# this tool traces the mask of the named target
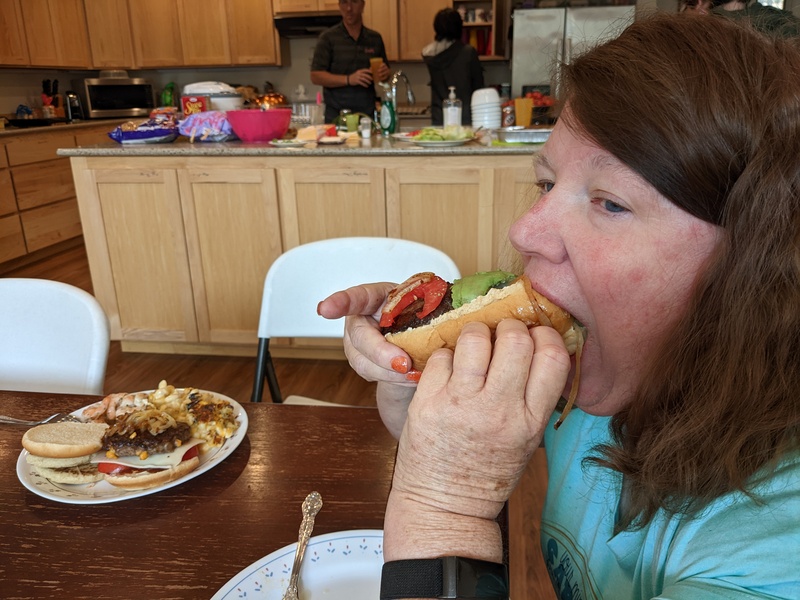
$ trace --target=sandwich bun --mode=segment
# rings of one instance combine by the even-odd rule
[[[34,467],[55,468],[67,468],[82,465],[91,462],[91,455],[66,458],[61,458],[43,457],[28,453],[26,457],[26,462]]]
[[[456,309],[443,313],[426,325],[384,335],[387,340],[403,349],[412,358],[414,370],[422,371],[434,350],[442,348],[454,349],[459,336],[465,325],[472,322],[484,322],[493,332],[502,320],[510,318],[522,321],[529,327],[544,325],[552,327],[561,334],[571,355],[577,350],[579,334],[571,315],[531,288],[530,280],[524,274],[506,287],[490,289],[485,295],[480,296]]]
[[[55,458],[71,458],[91,455],[102,448],[102,436],[108,425],[95,423],[60,422],[40,425],[27,430],[22,438],[22,445],[29,453],[40,457]]]
[[[97,470],[96,465],[87,462],[79,465],[67,467],[58,467],[54,468],[41,466],[35,466],[36,471],[42,476],[54,483],[69,484],[86,484],[103,480],[103,474]]]
[[[104,477],[107,482],[114,486],[130,490],[142,490],[160,486],[178,479],[195,470],[200,464],[199,457],[194,457],[183,461],[176,466],[155,471],[138,471],[131,473],[115,475],[107,473]]]

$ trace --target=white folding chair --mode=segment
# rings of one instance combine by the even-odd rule
[[[413,241],[381,237],[347,237],[324,240],[300,245],[285,252],[272,264],[265,279],[258,332],[259,341],[256,373],[251,401],[257,402],[262,400],[264,380],[266,379],[273,402],[283,402],[269,348],[269,342],[272,337],[314,338],[343,338],[344,320],[328,320],[318,315],[316,309],[319,302],[333,292],[363,283],[384,281],[401,282],[417,272],[431,271],[451,282],[460,277],[459,269],[451,258],[439,249]],[[294,396],[286,399],[286,403],[301,404],[331,404],[327,402]]]
[[[90,294],[74,286],[50,280],[23,278],[0,278],[0,390],[64,393],[102,394],[110,339],[107,317],[97,300]]]

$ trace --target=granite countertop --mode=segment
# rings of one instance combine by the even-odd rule
[[[94,128],[104,125],[109,125],[109,130],[118,124],[130,119],[117,118],[115,119],[89,120],[75,121],[71,123],[59,123],[43,126],[19,128],[7,125],[4,129],[0,129],[0,137],[48,133],[54,133],[84,129],[89,128]]]
[[[187,138],[180,138],[173,143],[124,145],[113,142],[92,146],[59,149],[56,153],[60,156],[76,157],[118,156],[344,156],[383,156],[446,155],[450,156],[467,155],[522,155],[531,154],[540,148],[541,144],[509,145],[498,145],[486,146],[474,141],[458,146],[434,147],[420,147],[411,142],[378,136],[374,136],[368,140],[353,137],[338,145],[327,145],[310,143],[298,148],[277,148],[265,143],[227,142],[223,143],[190,143]]]

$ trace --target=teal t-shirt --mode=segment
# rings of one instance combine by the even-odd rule
[[[553,428],[554,416],[545,435],[549,479],[541,529],[542,551],[559,600],[641,600],[653,598],[675,600],[734,600],[746,598],[800,599],[800,454],[782,462],[776,473],[756,486],[757,500],[737,492],[720,498],[695,518],[660,514],[643,529],[613,535],[613,529],[621,487],[621,477],[618,473],[583,463],[583,459],[595,445],[608,440],[609,418],[589,416],[576,408],[556,432]]]

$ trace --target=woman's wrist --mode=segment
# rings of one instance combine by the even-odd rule
[[[350,75],[348,74],[346,74],[346,86],[350,86]]]
[[[392,491],[388,499],[384,527],[384,560],[389,561],[422,558],[434,558],[444,556],[460,556],[492,562],[501,563],[503,558],[502,537],[498,523],[493,520],[455,514],[442,511]]]

